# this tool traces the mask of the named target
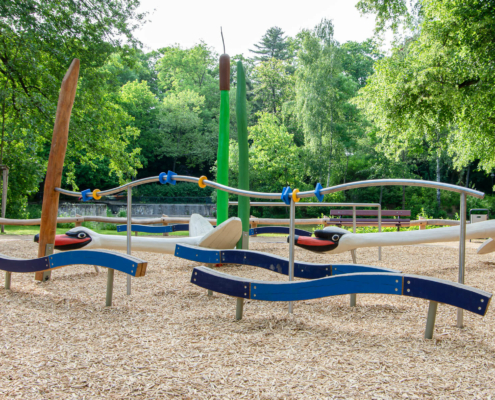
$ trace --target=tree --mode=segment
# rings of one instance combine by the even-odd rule
[[[326,175],[326,186],[330,185],[332,162],[340,154],[349,153],[350,141],[356,131],[352,126],[359,117],[355,107],[348,102],[357,89],[357,84],[350,75],[344,73],[342,65],[342,53],[337,42],[333,39],[333,23],[328,20],[324,20],[311,31],[304,31],[300,34],[302,43],[301,49],[299,53],[299,67],[296,73],[296,100],[297,114],[304,133],[305,144],[309,153],[308,158],[312,165],[313,177],[321,181]]]
[[[250,143],[249,153],[250,175],[250,185],[252,190],[263,191],[270,190],[276,187],[280,190],[280,188],[289,185],[294,188],[301,187],[304,174],[299,155],[299,149],[295,144],[293,140],[293,136],[289,134],[284,126],[275,115],[265,112],[257,114],[258,123],[249,128],[249,134],[248,138]],[[238,173],[238,145],[236,141],[231,141],[230,146],[230,170],[234,183]]]
[[[255,58],[260,61],[267,61],[273,58],[280,60],[287,60],[289,56],[287,39],[288,38],[284,37],[284,33],[282,29],[278,27],[273,27],[268,29],[261,39],[259,44],[252,45],[258,50],[249,50],[253,53],[258,54]]]
[[[129,117],[115,102],[115,88],[107,84],[102,68],[112,53],[119,52],[124,55],[137,45],[132,33],[142,22],[145,15],[135,12],[139,2],[135,0],[96,0],[91,3],[66,0],[45,1],[27,0],[22,2],[6,1],[0,3],[0,82],[3,135],[4,162],[12,162],[21,142],[25,149],[24,156],[31,160],[31,164],[40,166],[40,173],[32,175],[35,179],[20,177],[32,173],[25,163],[13,163],[17,166],[11,169],[10,182],[24,182],[19,196],[23,197],[36,191],[44,170],[53,127],[60,83],[72,59],[77,57],[82,61],[78,90],[72,114],[66,161],[66,179],[76,188],[74,179],[76,164],[85,164],[96,168],[95,160],[111,156],[110,171],[120,177],[138,167],[137,150],[128,151],[129,140],[140,132],[126,127]],[[13,201],[8,201],[10,212]]]
[[[495,167],[495,139],[493,132],[495,128],[494,107],[494,76],[492,71],[495,58],[493,50],[493,38],[495,34],[495,3],[475,0],[462,2],[441,0],[431,1],[419,1],[422,20],[418,34],[394,49],[391,55],[377,63],[375,76],[371,78],[367,87],[362,90],[360,105],[385,133],[395,138],[391,143],[396,144],[424,136],[431,143],[438,142],[437,133],[445,133],[446,137],[442,142],[444,147],[453,158],[458,169],[479,158],[481,167],[488,171]]]
[[[201,151],[204,148],[200,145],[204,140],[199,130],[201,123],[200,112],[204,102],[204,98],[193,91],[189,90],[176,93],[171,93],[164,98],[160,108],[160,146],[156,149],[160,155],[169,157],[173,159],[173,169],[175,172],[179,159],[187,157],[187,164],[193,166],[202,162],[205,156]]]
[[[256,84],[253,91],[255,95],[253,101],[259,102],[259,106],[262,111],[267,111],[276,114],[281,111],[282,104],[289,99],[292,93],[293,85],[293,79],[286,71],[286,62],[272,58],[258,64],[254,69],[253,74],[253,78]]]
[[[199,113],[201,122],[197,129],[203,139],[195,144],[195,153],[190,155],[187,161],[188,166],[207,164],[212,165],[216,157],[216,147],[218,139],[218,125],[220,98],[220,93],[218,83],[218,67],[217,56],[210,47],[202,42],[189,49],[183,49],[179,45],[162,49],[163,56],[157,63],[158,76],[159,82],[166,95],[173,93],[178,96],[185,91],[193,91],[203,99]],[[201,154],[200,163],[196,158],[197,154]]]

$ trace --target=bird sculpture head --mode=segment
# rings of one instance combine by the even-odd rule
[[[314,233],[316,237],[308,237],[295,235],[294,244],[299,247],[315,252],[321,253],[326,252],[331,252],[338,248],[341,238],[350,232],[344,229],[336,227],[329,227],[322,230],[316,230]],[[289,241],[289,237],[287,240]]]
[[[90,229],[83,227],[76,227],[71,229],[62,235],[56,235],[55,240],[54,246],[56,250],[64,251],[71,250],[82,249],[86,249],[99,246],[95,246],[99,240],[99,235],[95,232]],[[36,234],[34,238],[34,242],[39,242],[39,234]]]

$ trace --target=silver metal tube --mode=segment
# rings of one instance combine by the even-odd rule
[[[425,331],[425,339],[432,339],[433,337],[434,330],[438,303],[434,301],[430,301],[429,306],[427,320]]]
[[[484,198],[484,193],[479,191],[455,185],[438,182],[420,180],[398,179],[380,179],[378,180],[373,180],[353,182],[322,189],[320,194],[327,194],[352,189],[377,186],[405,186],[403,185],[441,189],[461,193],[465,193],[477,198]],[[279,199],[282,193],[268,193],[247,191],[219,184],[208,180],[203,180],[204,184],[227,192],[247,197],[271,199]],[[144,178],[115,188],[100,192],[101,195],[111,195],[125,190],[129,186],[133,187],[148,183],[160,181],[156,175],[155,177]],[[177,181],[194,182],[198,182],[199,178],[189,176],[176,175],[173,179]],[[81,192],[75,192],[59,188],[54,189],[66,195],[78,197],[81,196]],[[307,191],[297,193],[297,198],[306,198],[315,196],[314,191]]]
[[[132,186],[127,187],[127,246],[127,254],[131,256],[131,252],[132,224]],[[132,276],[127,275],[127,295],[131,295]]]
[[[460,200],[460,231],[459,254],[459,267],[458,282],[464,285],[465,269],[465,252],[466,230],[466,193],[461,193]],[[457,327],[462,329],[463,325],[463,310],[458,308],[457,313]]]
[[[356,206],[353,206],[352,209],[353,230],[353,233],[356,233]],[[350,294],[350,306],[355,308],[356,304],[356,294]],[[352,250],[351,251],[352,259],[354,264],[358,263],[357,262],[357,253],[356,249]]]
[[[377,180],[372,180],[353,182],[322,189],[320,194],[327,194],[346,190],[366,187],[383,186],[405,186],[403,185],[439,189],[461,193],[465,193],[477,198],[484,198],[484,193],[479,191],[455,185],[444,183],[431,181],[404,179],[379,179]],[[304,192],[298,193],[298,197],[311,197],[315,192]]]
[[[238,321],[242,319],[243,313],[244,298],[237,298],[236,301],[236,321]]]
[[[272,193],[256,192],[250,191],[234,188],[220,184],[214,181],[204,180],[203,183],[208,186],[230,193],[235,194],[246,197],[262,198],[269,199],[281,199],[281,193]]]
[[[10,290],[11,286],[11,272],[5,272],[5,288],[6,290]]]
[[[353,206],[352,209],[353,215],[352,213],[353,225],[353,233],[356,233],[356,206]]]
[[[364,207],[379,207],[379,204],[375,203],[330,203],[306,202],[299,202],[294,205],[297,207],[341,207],[339,206],[345,207],[349,206]],[[250,202],[250,206],[264,206],[291,207],[282,202]],[[238,205],[238,201],[232,201],[227,204],[234,206]]]
[[[291,197],[290,206],[290,222],[289,233],[290,237],[289,244],[289,281],[294,281],[294,252],[295,244],[294,246],[295,236],[295,203]],[[293,312],[293,303],[291,300],[289,303],[289,313],[292,314]]]
[[[114,269],[108,268],[107,271],[107,280],[106,301],[106,306],[108,307],[112,306],[113,287],[114,277]]]
[[[382,211],[380,203],[378,206],[378,232],[381,232],[382,230]],[[381,257],[382,255],[381,250],[382,250],[381,246],[379,247],[378,248],[378,259],[380,262],[382,258]]]

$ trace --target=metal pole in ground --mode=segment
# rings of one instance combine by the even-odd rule
[[[290,226],[289,233],[290,237],[289,242],[289,281],[294,281],[294,253],[295,231],[295,202],[291,197],[290,202]],[[292,314],[293,312],[293,303],[291,300],[289,303],[289,313]]]
[[[238,321],[242,319],[243,312],[244,298],[237,298],[236,301],[236,321]]]
[[[107,280],[106,301],[106,306],[108,307],[112,306],[113,287],[114,275],[114,269],[108,268],[107,271]]]
[[[127,189],[127,254],[131,256],[131,252],[132,224],[132,188],[129,186]],[[131,295],[131,286],[132,282],[131,281],[132,277],[129,275],[127,275],[127,295]]]
[[[353,221],[353,233],[356,233],[356,206],[353,206],[353,213],[352,217]],[[356,304],[356,294],[350,294],[350,306],[355,308]],[[352,259],[354,264],[358,263],[357,262],[356,251],[355,249],[351,251]]]
[[[381,232],[382,230],[382,214],[381,203],[378,208],[378,232]],[[378,247],[378,259],[380,262],[382,258],[382,254],[381,252],[382,248],[380,247]]]
[[[459,254],[459,267],[458,282],[464,285],[465,267],[465,252],[466,230],[466,194],[464,191],[460,196],[460,231]],[[463,325],[463,310],[458,308],[457,313],[457,327],[462,329]]]
[[[430,301],[429,306],[427,320],[425,331],[425,339],[432,339],[433,337],[435,323],[438,304],[438,303],[434,301]]]

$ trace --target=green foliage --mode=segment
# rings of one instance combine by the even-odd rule
[[[136,0],[97,0],[90,3],[65,0],[45,1],[27,0],[22,2],[6,1],[0,3],[0,104],[2,116],[2,134],[0,163],[6,163],[11,169],[9,180],[12,186],[7,207],[9,215],[25,216],[26,197],[36,191],[43,176],[52,133],[60,83],[73,58],[82,60],[78,89],[72,114],[66,160],[66,175],[68,183],[76,187],[75,176],[76,165],[88,165],[95,169],[97,165],[94,161],[108,157],[110,172],[120,178],[129,173],[133,173],[139,165],[137,158],[138,149],[127,149],[129,143],[140,131],[128,127],[129,117],[116,103],[113,88],[106,80],[102,68],[112,54],[118,53],[125,57],[133,52],[132,47],[137,44],[132,32],[140,26],[145,15],[135,11],[140,3]]]
[[[268,29],[261,39],[259,43],[252,45],[258,50],[251,50],[249,51],[259,55],[254,58],[260,61],[267,61],[273,58],[280,60],[285,60],[290,57],[290,53],[288,50],[289,45],[282,29],[278,27],[273,27]]]
[[[253,91],[254,95],[254,101],[260,103],[258,107],[262,110],[276,114],[281,111],[283,103],[290,99],[293,89],[293,79],[287,72],[287,63],[281,60],[275,58],[271,58],[258,64],[253,71],[253,78],[255,82],[255,87]]]
[[[201,188],[195,183],[182,182],[175,185],[152,184],[140,186],[134,189],[133,194],[144,197],[184,197],[210,197],[214,191],[211,187]]]
[[[293,136],[288,133],[286,128],[275,115],[268,113],[260,113],[258,116],[258,123],[249,128],[249,132],[248,139],[251,144],[249,150],[250,180],[250,186],[252,190],[263,191],[269,191],[272,187],[279,191],[285,186],[298,187],[302,184],[301,167],[299,155],[299,148],[293,143]],[[231,141],[230,148],[230,175],[235,183],[238,175],[238,145],[236,141]]]
[[[451,1],[424,1],[420,1],[422,21],[417,35],[393,49],[392,55],[376,63],[376,74],[371,78],[367,87],[362,90],[358,103],[381,131],[385,141],[395,149],[415,146],[417,141],[426,140],[438,149],[446,149],[453,158],[455,167],[460,168],[479,158],[481,167],[488,171],[495,167],[495,158],[493,150],[495,143],[493,132],[495,128],[494,109],[494,81],[492,69],[494,58],[492,47],[495,26],[494,5],[490,2],[471,0],[463,2]]]

